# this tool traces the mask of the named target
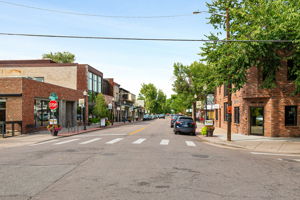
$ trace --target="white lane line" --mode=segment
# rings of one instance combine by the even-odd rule
[[[89,135],[83,135],[73,136],[77,138],[93,137],[98,136],[98,137],[101,136],[124,136],[129,134],[93,134]]]
[[[197,145],[193,142],[191,141],[185,141],[187,146],[191,146],[195,147]]]
[[[95,138],[84,142],[78,143],[82,145],[83,144],[88,144],[102,139],[100,138]]]
[[[168,145],[169,144],[169,140],[163,139],[162,141],[161,139],[160,145]]]
[[[295,157],[299,157],[300,155],[290,154],[285,154],[271,153],[257,152],[250,152],[251,154],[258,155],[264,155],[279,156],[284,156]]]
[[[35,146],[49,143],[53,142],[57,142],[57,140],[51,140],[47,141],[39,143],[28,145],[31,146]]]
[[[108,142],[105,143],[107,144],[113,144],[118,142],[124,139],[125,138],[117,138]]]
[[[137,140],[132,143],[133,144],[140,144],[146,140],[145,138],[141,138]]]
[[[53,145],[59,145],[68,143],[79,140],[80,139],[71,139],[73,140],[69,140],[56,143]]]
[[[294,161],[300,162],[300,159],[294,159]]]

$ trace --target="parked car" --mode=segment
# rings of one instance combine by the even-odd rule
[[[174,125],[174,133],[177,134],[182,133],[186,133],[194,135],[196,135],[196,124],[192,118],[191,117],[183,116],[179,116],[175,122]]]
[[[173,128],[174,126],[174,124],[178,117],[182,115],[175,114],[173,115],[172,115],[170,123],[170,127]]]
[[[143,121],[150,120],[151,119],[150,115],[147,114],[143,116]]]
[[[165,119],[165,115],[164,114],[160,114],[159,117],[159,119]]]

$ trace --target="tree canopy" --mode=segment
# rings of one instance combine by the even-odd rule
[[[145,108],[151,113],[166,113],[167,109],[167,105],[166,102],[167,98],[165,94],[164,94],[162,90],[157,89],[155,85],[151,83],[147,84],[145,84],[143,83],[141,88],[140,90],[139,99],[144,100],[145,102]]]
[[[265,76],[261,86],[264,88],[271,88],[276,86],[275,79],[275,73],[283,63],[280,62],[292,59],[294,64],[292,67],[291,73],[297,77],[294,81],[296,86],[296,93],[300,93],[300,36],[299,32],[300,28],[300,0],[274,0],[270,1],[262,0],[254,0],[250,1],[246,0],[215,0],[207,4],[210,14],[209,23],[213,25],[219,32],[208,36],[209,39],[220,39],[222,36],[221,32],[226,31],[225,22],[225,18],[226,8],[229,8],[230,20],[230,30],[231,40],[293,40],[293,42],[237,42],[215,43],[207,42],[202,49],[202,55],[207,63],[215,68],[218,75],[219,84],[228,83],[228,76],[235,87],[235,89],[240,89],[246,82],[247,70],[251,67],[256,66]]]
[[[109,112],[108,107],[105,101],[105,99],[103,95],[104,94],[99,93],[96,98],[95,101],[95,105],[93,109],[93,113],[96,117],[100,118],[104,118],[109,116]]]
[[[58,63],[73,63],[75,60],[75,55],[69,52],[58,52],[54,53],[50,52],[50,53],[43,54],[42,58],[48,58]]]

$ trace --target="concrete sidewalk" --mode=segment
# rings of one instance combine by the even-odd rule
[[[105,127],[99,127],[99,125],[86,126],[87,130],[83,130],[83,126],[77,127],[72,129],[68,129],[66,128],[62,129],[58,135],[59,136],[52,136],[47,130],[45,131],[41,131],[29,134],[18,135],[18,136],[4,138],[0,137],[0,149],[3,148],[20,146],[33,144],[35,143],[56,139],[62,137],[67,137],[71,136],[90,132],[95,131],[111,128],[127,125],[133,124],[141,122],[142,121],[138,121],[134,122],[130,122],[132,123],[126,122],[127,123],[121,122],[115,122],[114,125],[109,126]]]
[[[199,138],[204,141],[215,144],[229,146],[237,148],[247,149],[252,151],[261,152],[283,153],[294,154],[300,154],[300,138],[282,137],[275,137],[277,138],[271,137],[257,136],[237,134],[232,134],[232,141],[228,142],[227,139],[227,131],[223,129],[217,128],[214,131],[214,137],[209,137],[198,135]],[[201,134],[201,130],[204,125],[197,122],[197,132]]]

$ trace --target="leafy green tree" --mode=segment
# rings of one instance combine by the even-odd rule
[[[163,91],[162,90],[158,90],[155,85],[151,83],[147,84],[144,84],[143,82],[141,89],[140,88],[140,93],[138,99],[146,101],[145,102],[145,108],[151,113],[165,113],[166,111],[166,104],[167,98]]]
[[[45,54],[44,53],[42,57],[44,58],[48,58],[58,63],[73,63],[75,60],[75,55],[69,52],[58,52],[54,53],[50,52],[50,53]]]
[[[109,116],[109,113],[108,106],[105,101],[105,99],[103,95],[104,94],[99,93],[96,98],[95,101],[95,105],[93,109],[93,113],[96,117],[101,118],[105,118]]]
[[[184,65],[180,63],[174,63],[174,72],[175,80],[173,86],[173,90],[179,95],[177,98],[182,100],[185,104],[193,107],[193,116],[195,119],[196,100],[204,100],[206,95],[214,90],[217,84],[216,81],[216,74],[214,73],[214,69],[210,65],[206,65],[198,62],[195,62],[190,65]]]
[[[295,62],[291,72],[297,77],[294,82],[296,86],[295,93],[300,93],[300,36],[299,32],[300,28],[300,11],[299,13],[300,4],[300,0],[274,0],[270,1],[262,0],[214,0],[207,4],[210,14],[209,23],[213,25],[219,32],[214,35],[212,34],[207,38],[216,40],[223,36],[220,34],[226,30],[225,23],[225,19],[224,15],[228,8],[230,17],[230,30],[231,40],[291,40],[294,42],[238,42],[216,43],[205,43],[201,54],[206,62],[214,67],[218,75],[218,80],[220,84],[229,83],[229,79],[233,85],[235,90],[242,88],[246,82],[247,71],[251,67],[256,66],[264,75],[264,79],[262,83],[262,88],[272,88],[276,86],[275,76],[276,72],[282,66],[282,62],[291,59]]]

